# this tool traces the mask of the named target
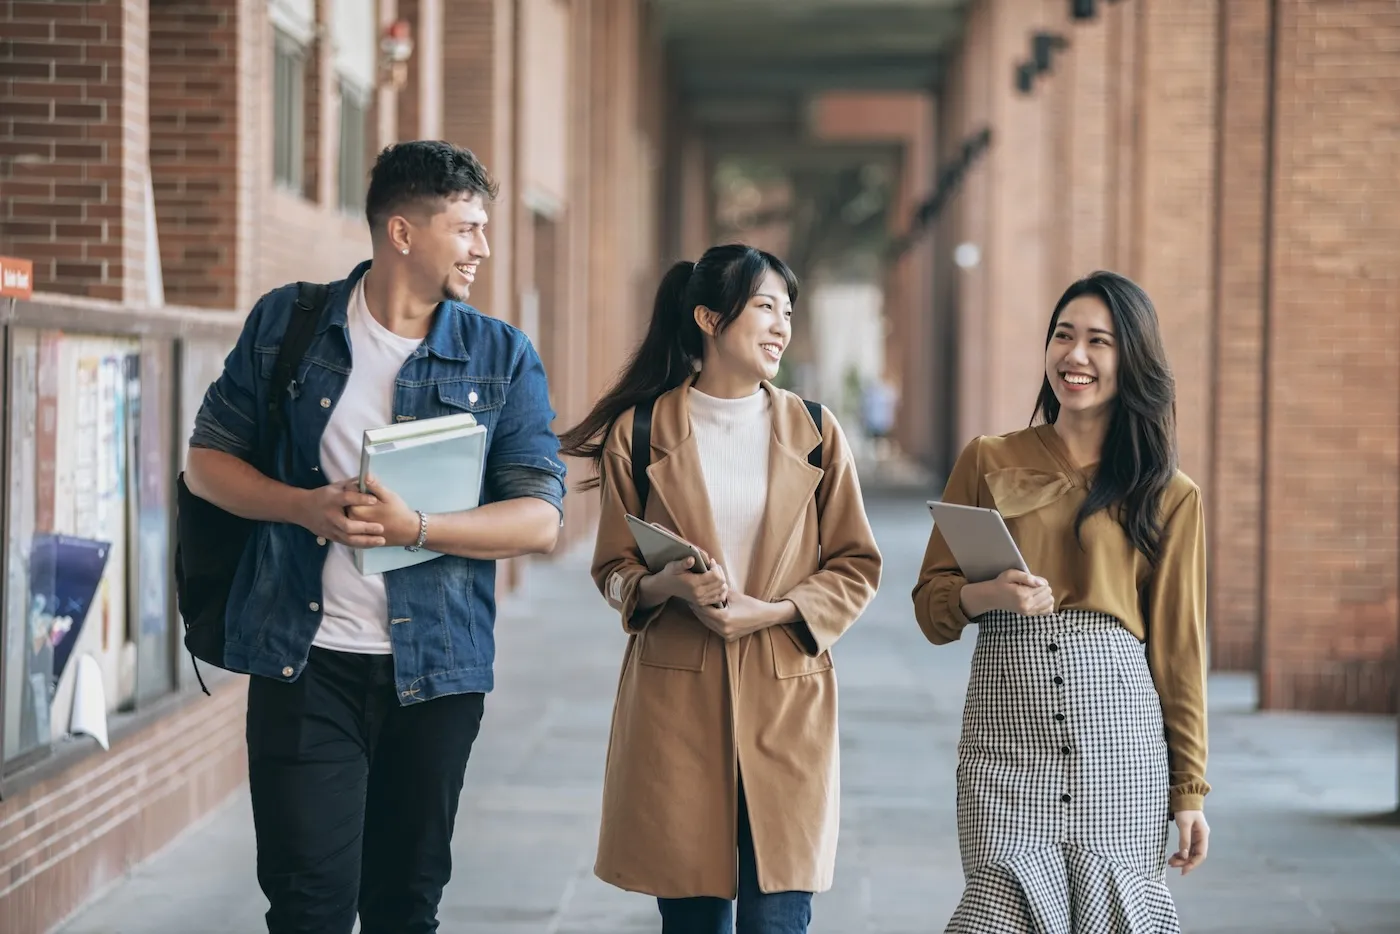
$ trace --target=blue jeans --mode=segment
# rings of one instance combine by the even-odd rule
[[[710,897],[658,899],[662,922],[662,934],[806,934],[810,923],[812,893],[795,891],[764,893],[759,888],[753,841],[742,784],[739,790],[738,838],[738,859],[739,877],[737,907],[737,933],[734,926],[733,903],[725,899]]]

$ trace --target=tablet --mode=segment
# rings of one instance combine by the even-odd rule
[[[1004,571],[1014,568],[1030,573],[1028,568],[1000,513],[995,509],[929,501],[928,507],[939,530],[968,582],[975,583],[992,580]]]
[[[709,569],[701,550],[669,530],[628,514],[626,520],[650,572],[659,573],[669,563],[689,557],[695,558],[694,571],[703,573]]]

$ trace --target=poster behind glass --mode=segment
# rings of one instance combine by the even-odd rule
[[[4,633],[6,648],[4,746],[7,763],[68,733],[77,658],[91,654],[100,670],[106,710],[129,708],[137,697],[138,639],[142,618],[155,603],[145,595],[150,582],[134,576],[141,566],[137,556],[149,555],[153,568],[163,568],[168,533],[158,510],[142,494],[141,345],[136,340],[17,329],[12,332],[10,371],[10,446],[8,560],[5,570]],[[166,441],[162,431],[151,428],[149,445],[158,447]],[[149,492],[164,495],[163,477]],[[161,360],[151,363],[160,383]]]
[[[170,504],[170,416],[173,400],[172,383],[173,345],[164,341],[143,338],[139,355],[128,356],[127,397],[131,483],[137,495],[128,496],[136,544],[132,580],[135,597],[131,609],[137,652],[137,702],[164,694],[175,687],[170,626],[172,618],[170,536],[171,523]]]

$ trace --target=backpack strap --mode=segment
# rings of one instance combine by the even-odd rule
[[[652,416],[655,399],[651,398],[638,403],[634,410],[634,419],[632,429],[631,460],[633,484],[639,499],[639,518],[644,518],[649,491],[649,478],[647,474],[650,458]]]
[[[259,453],[261,464],[269,473],[273,463],[277,443],[284,431],[283,396],[290,395],[294,400],[299,394],[300,388],[296,380],[296,371],[316,333],[316,328],[327,300],[330,289],[326,284],[299,282],[296,301],[287,323],[276,361],[267,403],[268,424],[263,435],[263,444]]]
[[[649,479],[646,472],[650,462],[651,432],[652,416],[655,399],[646,399],[635,407],[632,431],[631,459],[633,484],[637,492],[640,504],[640,511],[644,514],[649,491]],[[821,403],[803,400],[820,436],[823,423]],[[809,463],[821,470],[823,461],[823,445],[820,440],[818,444],[809,454]]]
[[[822,404],[803,399],[804,403],[815,424],[819,437],[823,434],[823,427]],[[809,455],[809,463],[813,466],[821,469],[823,457],[823,444],[820,439],[818,444]]]

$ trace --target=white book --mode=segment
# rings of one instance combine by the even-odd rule
[[[469,414],[411,421],[364,432],[359,480],[362,491],[367,477],[374,476],[384,487],[400,496],[409,508],[431,515],[469,510],[479,506],[484,469],[486,430]],[[363,575],[376,574],[418,564],[441,556],[427,548],[412,552],[400,546],[383,546],[375,548],[354,550],[356,567]]]

